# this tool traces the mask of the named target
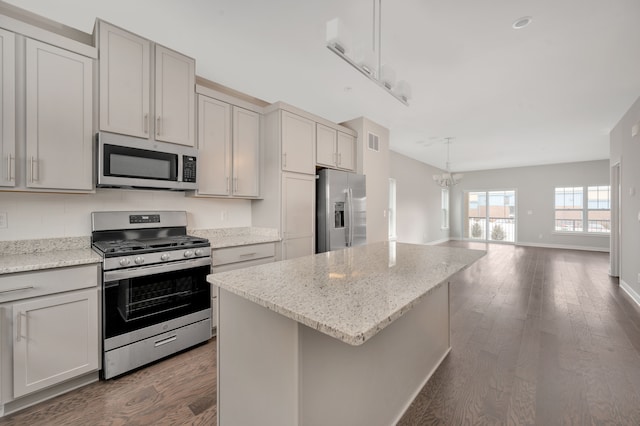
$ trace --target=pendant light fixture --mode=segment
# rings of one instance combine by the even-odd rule
[[[447,146],[447,154],[446,171],[445,173],[433,175],[433,179],[440,187],[444,188],[448,188],[453,186],[459,183],[463,176],[463,174],[452,174],[450,171],[450,148],[452,137],[447,137],[445,143]]]
[[[370,49],[366,43],[354,43],[348,30],[338,17],[326,23],[326,36],[327,48],[405,105],[409,105],[408,101],[411,97],[411,87],[405,80],[396,82],[395,71],[386,64],[382,64],[381,47],[381,27],[382,23],[381,0],[373,0],[373,16],[372,45]]]

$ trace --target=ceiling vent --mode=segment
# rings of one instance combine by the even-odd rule
[[[371,150],[378,152],[379,150],[379,139],[378,135],[368,132],[368,148]]]

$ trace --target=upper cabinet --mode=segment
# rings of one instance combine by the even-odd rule
[[[292,113],[288,111],[282,110],[281,134],[282,146],[282,170],[287,171],[308,174],[315,174],[315,168],[314,151],[316,135],[315,129],[316,123],[311,120]]]
[[[93,84],[95,48],[72,40],[57,38],[41,31],[30,32],[30,27],[17,27],[40,41],[23,34],[0,29],[1,66],[0,121],[0,187],[4,190],[51,192],[89,192],[94,190],[92,149],[93,143]],[[59,41],[61,47],[52,44]]]
[[[100,59],[100,101],[99,126],[100,130],[108,131],[195,147],[195,60],[100,20],[98,40]]]
[[[15,131],[15,68],[16,64],[15,57],[15,38],[14,33],[0,29],[0,89],[0,171],[0,186],[15,186],[15,168],[16,154]]]
[[[93,61],[89,58],[40,42],[26,39],[26,186],[33,188],[88,190],[93,190],[92,161],[92,143]]]
[[[202,94],[198,98],[198,145],[199,155],[198,176],[199,188],[195,195],[202,196],[214,196],[248,198],[255,198],[259,196],[260,146],[260,114]]]
[[[323,167],[336,168],[351,171],[355,171],[356,165],[356,137],[319,123],[316,123],[316,165]]]

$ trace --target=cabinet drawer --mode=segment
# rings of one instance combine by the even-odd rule
[[[212,250],[212,266],[216,266],[239,262],[241,262],[275,256],[275,243],[269,243],[267,244],[260,244],[216,249]]]
[[[240,262],[236,262],[236,263],[213,266],[212,271],[213,274],[217,273],[230,271],[244,268],[268,263],[275,262],[275,257],[269,257]]]
[[[86,288],[97,287],[99,280],[99,264],[93,264],[74,267],[70,267],[51,269],[20,273],[0,275],[0,303],[57,293]]]

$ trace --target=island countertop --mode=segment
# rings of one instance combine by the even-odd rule
[[[486,251],[449,247],[419,245],[389,242],[381,242],[227,272],[209,275],[208,281],[219,287],[319,331],[352,345],[360,345],[406,313],[432,291],[447,281],[450,276],[470,265],[484,255]]]

